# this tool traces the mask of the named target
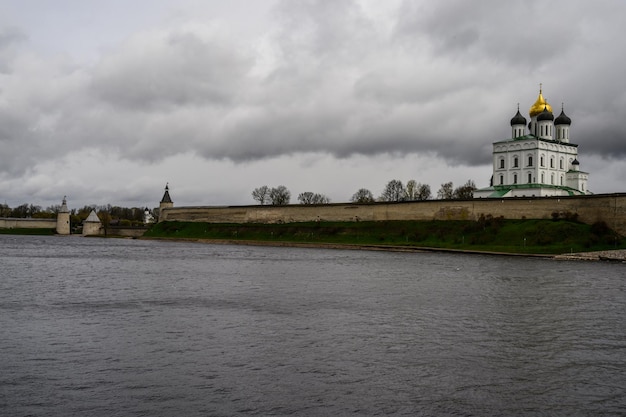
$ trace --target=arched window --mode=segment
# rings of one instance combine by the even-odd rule
[[[528,156],[528,166],[531,167],[533,166],[533,156]]]
[[[552,173],[551,176],[551,184],[554,185],[554,173]]]
[[[517,174],[514,174],[513,179],[513,184],[517,184]]]
[[[543,164],[545,164],[544,161],[544,156],[541,156],[540,159],[540,166],[542,167],[546,166]]]
[[[532,181],[532,174],[530,173],[528,173],[528,183],[531,183]]]
[[[554,168],[554,157],[551,157],[550,160],[550,168]]]
[[[561,175],[560,178],[560,185],[562,186],[564,181],[563,180],[563,175]]]
[[[500,185],[503,185],[503,177],[504,179],[503,175],[500,175],[499,179],[500,181]]]
[[[514,158],[514,162],[513,164],[514,168],[517,168],[519,164],[518,162],[518,158],[516,155]]]
[[[501,158],[500,161],[500,169],[504,169],[505,165],[505,163],[504,158]]]
[[[545,182],[545,178],[544,173],[541,173],[541,183],[544,184]]]

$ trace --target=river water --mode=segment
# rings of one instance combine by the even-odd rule
[[[626,415],[626,265],[487,256],[214,245],[193,243],[61,237],[0,236],[0,416],[73,416],[424,415],[487,416]]]

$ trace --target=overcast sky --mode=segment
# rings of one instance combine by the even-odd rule
[[[525,118],[543,82],[543,94],[558,115],[562,102],[571,121],[572,142],[578,144],[581,169],[590,173],[589,187],[594,193],[624,192],[626,175],[626,2],[619,0],[504,1],[338,0],[108,0],[0,0],[0,201],[12,207],[25,203],[47,206],[59,203],[65,194],[71,209],[86,205],[157,206],[167,182],[175,206],[252,204],[251,191],[260,185],[284,185],[292,192],[292,203],[304,190],[325,194],[334,202],[345,202],[360,188],[369,188],[377,197],[390,179],[428,183],[435,194],[442,182],[452,181],[457,186],[472,178],[480,188],[490,184],[492,142],[511,137],[510,121],[519,106]]]

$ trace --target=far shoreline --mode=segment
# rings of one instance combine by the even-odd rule
[[[216,239],[186,238],[152,237],[140,237],[141,240],[156,240],[169,241],[192,242],[207,244],[220,245],[260,246],[277,247],[288,247],[318,249],[355,250],[425,253],[444,253],[501,256],[537,258],[560,260],[609,261],[626,263],[626,249],[571,253],[569,254],[545,254],[487,251],[429,247],[412,246],[359,244],[322,243],[275,241],[249,240]]]

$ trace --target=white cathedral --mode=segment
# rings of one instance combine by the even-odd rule
[[[541,87],[536,101],[529,110],[530,122],[527,129],[527,120],[519,113],[519,106],[516,114],[511,120],[512,138],[493,143],[493,174],[490,187],[474,191],[474,198],[490,198],[544,196],[565,196],[591,194],[587,188],[589,174],[579,170],[578,145],[570,143],[570,131],[571,119],[565,115],[563,107],[559,116],[555,119],[550,104],[544,99]]]

